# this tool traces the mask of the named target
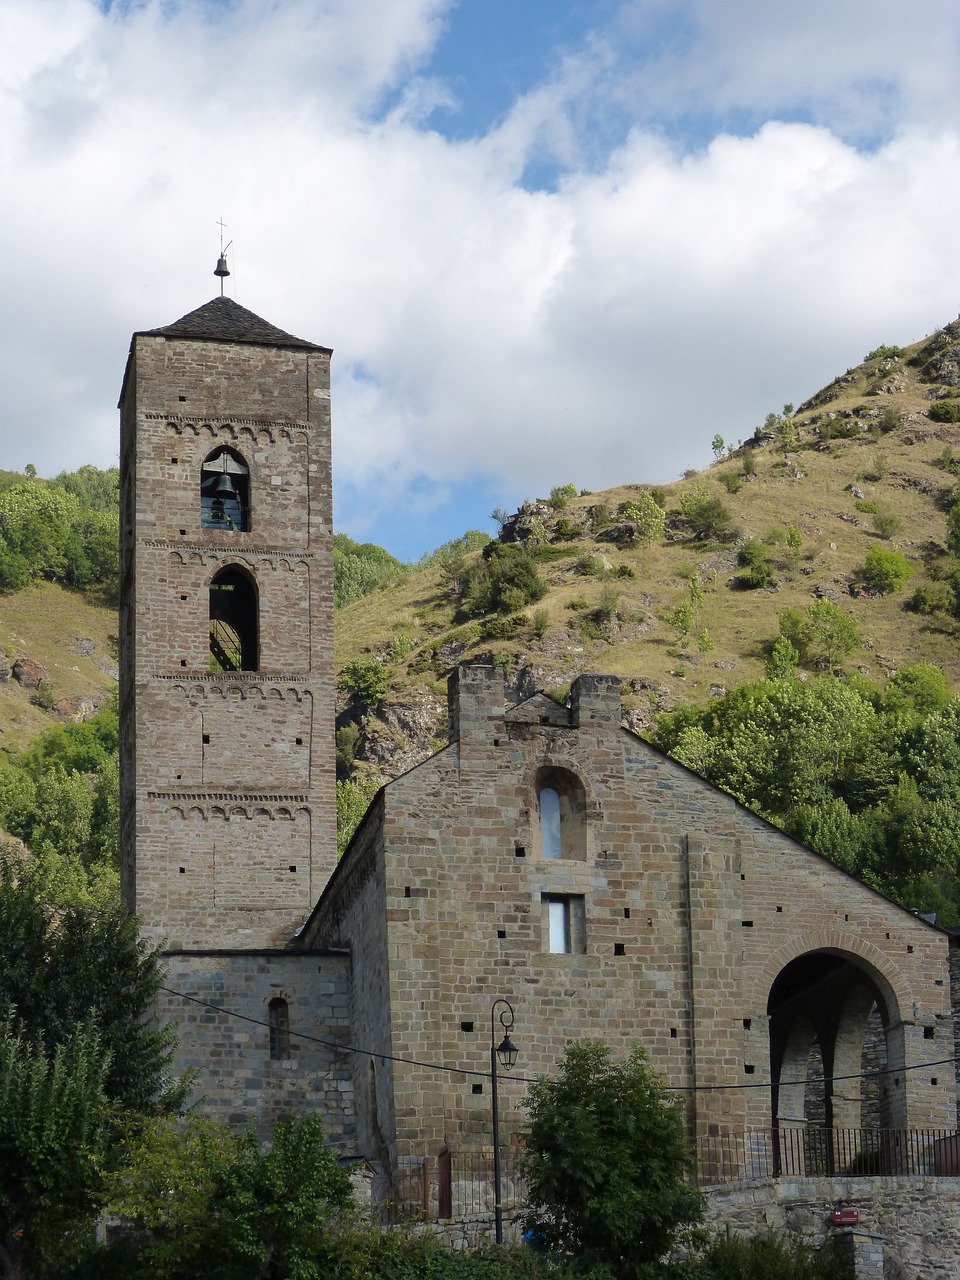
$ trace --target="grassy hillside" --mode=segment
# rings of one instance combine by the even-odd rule
[[[412,755],[422,754],[443,726],[443,674],[456,660],[487,655],[503,665],[519,695],[536,685],[560,692],[583,669],[618,675],[624,683],[624,708],[636,728],[648,724],[656,713],[684,701],[703,704],[723,689],[759,677],[782,610],[824,598],[841,606],[857,624],[864,643],[847,659],[847,668],[881,679],[903,665],[924,661],[940,666],[955,689],[960,683],[960,650],[952,605],[923,615],[904,606],[927,583],[950,604],[955,561],[948,553],[947,513],[960,451],[960,421],[935,421],[934,415],[960,418],[960,322],[907,349],[882,348],[789,414],[771,416],[748,448],[718,449],[719,462],[656,491],[667,515],[665,533],[651,542],[626,539],[618,508],[650,487],[638,483],[526,507],[500,537],[518,536],[533,556],[548,593],[509,616],[466,617],[454,594],[458,566],[434,566],[388,584],[337,613],[336,652],[338,670],[357,662],[382,664],[388,685],[379,717],[360,715],[360,751],[381,773],[380,761],[412,763],[404,738],[417,738]],[[726,538],[695,536],[680,514],[691,493],[721,501],[731,516],[736,535]],[[872,548],[901,552],[913,575],[900,590],[882,595],[858,579]],[[764,589],[737,589],[746,569],[738,561],[750,539],[761,540],[745,549],[768,559],[772,581]],[[668,620],[685,603],[694,604],[691,635],[683,636]],[[343,695],[345,718],[358,720],[359,707]]]
[[[96,597],[44,582],[0,598],[0,643],[3,666],[10,668],[19,657],[31,658],[47,671],[49,689],[41,690],[40,700],[45,703],[82,699],[89,706],[99,705],[116,685],[117,666],[116,645],[117,618],[115,609],[95,604]],[[0,750],[21,749],[44,728],[63,717],[31,701],[36,695],[11,677],[0,684]]]

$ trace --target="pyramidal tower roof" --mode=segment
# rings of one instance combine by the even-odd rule
[[[192,311],[170,324],[160,328],[138,332],[135,336],[157,336],[210,341],[239,342],[276,347],[329,352],[331,349],[294,336],[271,324],[228,297],[220,296]]]

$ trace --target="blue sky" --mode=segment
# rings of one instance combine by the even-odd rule
[[[336,527],[411,559],[471,527],[493,529],[489,514],[567,482],[595,490],[619,482],[663,482],[709,460],[712,435],[744,439],[772,408],[799,401],[881,342],[910,342],[955,317],[957,307],[954,213],[960,196],[960,7],[936,0],[907,7],[889,0],[592,0],[125,0],[0,0],[0,280],[0,465],[18,470],[32,461],[42,473],[117,460],[116,396],[131,331],[166,324],[214,295],[220,216],[231,240],[231,296],[283,328],[333,347]]]

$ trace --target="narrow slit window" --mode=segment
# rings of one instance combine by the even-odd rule
[[[539,793],[539,803],[542,853],[545,858],[560,858],[562,854],[561,819],[560,800],[557,791],[549,787],[543,787]]]
[[[270,1042],[270,1056],[272,1060],[286,1060],[290,1058],[289,1010],[287,1000],[280,998],[273,998],[268,1005]]]

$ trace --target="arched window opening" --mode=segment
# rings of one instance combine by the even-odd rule
[[[258,600],[256,586],[249,574],[234,565],[220,571],[210,583],[209,596],[210,670],[215,671],[256,671],[259,665],[258,642]]]
[[[575,775],[567,770],[552,767],[539,770],[535,785],[537,804],[540,856],[551,859],[584,859],[586,855],[586,801],[583,785]]]
[[[278,997],[271,1000],[268,1007],[269,1030],[270,1036],[270,1056],[272,1060],[285,1060],[290,1058],[289,1010],[287,1000]]]
[[[560,798],[556,790],[550,787],[543,787],[539,793],[539,804],[542,854],[547,858],[560,858],[562,853],[561,813]]]
[[[203,528],[227,531],[245,531],[249,530],[250,498],[249,468],[238,453],[225,446],[210,453],[201,466],[200,489],[200,521]]]

